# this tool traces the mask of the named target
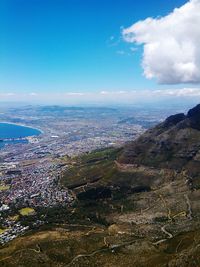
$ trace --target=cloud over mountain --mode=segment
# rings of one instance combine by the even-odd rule
[[[157,78],[158,83],[165,84],[192,83],[200,83],[200,51],[199,47],[200,41],[200,0],[191,0],[181,7],[173,10],[175,11],[164,17],[152,18],[148,18],[142,21],[137,22],[128,28],[124,29],[122,33],[125,41],[141,45],[144,45],[144,49],[142,65],[144,69],[144,74],[147,79]]]

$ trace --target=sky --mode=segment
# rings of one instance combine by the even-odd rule
[[[145,0],[29,0],[0,0],[0,101],[21,101],[59,103],[65,104],[84,103],[129,103],[157,98],[182,97],[200,98],[200,53],[198,47],[200,40],[200,0],[192,0],[188,2],[184,0],[165,1],[161,0],[150,1]]]

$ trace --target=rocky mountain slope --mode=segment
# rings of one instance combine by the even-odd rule
[[[46,267],[51,266],[60,267],[73,266],[82,267],[87,266],[96,267],[100,266],[109,267],[196,267],[200,267],[200,174],[200,104],[185,115],[181,114],[171,116],[162,123],[148,131],[135,141],[128,144],[122,149],[116,149],[112,148],[93,152],[74,159],[68,159],[68,168],[61,178],[60,184],[71,189],[76,199],[71,207],[43,210],[41,216],[45,216],[48,224],[13,241],[0,249],[0,266],[31,266],[35,267],[41,266]]]
[[[193,188],[199,188],[200,184],[200,105],[188,111],[187,115],[181,114],[174,115],[167,118],[164,122],[149,130],[137,140],[126,145],[122,154],[119,159],[119,162],[127,164],[135,164],[148,166],[158,168],[166,168],[173,169],[177,171],[186,171],[188,175],[192,178]]]

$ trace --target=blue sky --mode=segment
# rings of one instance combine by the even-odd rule
[[[122,27],[126,28],[140,20],[150,17],[165,16],[175,8],[183,5],[187,2],[182,0],[171,1],[155,0],[157,1],[141,0],[62,0],[0,0],[0,58],[0,93],[9,95],[24,94],[28,93],[33,96],[41,93],[45,99],[45,94],[60,93],[78,94],[84,93],[107,92],[138,90],[147,90],[164,88],[168,89],[170,85],[158,85],[155,80],[149,80],[144,77],[141,65],[143,47],[123,41],[121,32]],[[171,85],[170,88],[179,88],[179,85]]]

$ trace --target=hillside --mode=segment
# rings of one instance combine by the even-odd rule
[[[46,266],[78,266],[133,267],[189,267],[200,266],[200,197],[199,178],[200,114],[200,105],[185,114],[171,116],[162,123],[148,131],[135,141],[128,144],[122,149],[111,148],[100,150],[72,159],[68,159],[68,168],[60,180],[61,185],[71,189],[76,199],[71,207],[45,210],[48,225],[42,227],[29,233],[25,236],[14,240],[0,250],[0,266]]]
[[[200,113],[200,105],[199,105],[189,111],[187,115],[181,114],[174,115],[167,118],[164,122],[149,130],[138,139],[137,140],[126,145],[122,154],[119,158],[119,162],[127,164],[135,164],[148,166],[158,168],[164,168],[173,169],[177,171],[185,171],[192,178],[193,188],[200,188]]]

